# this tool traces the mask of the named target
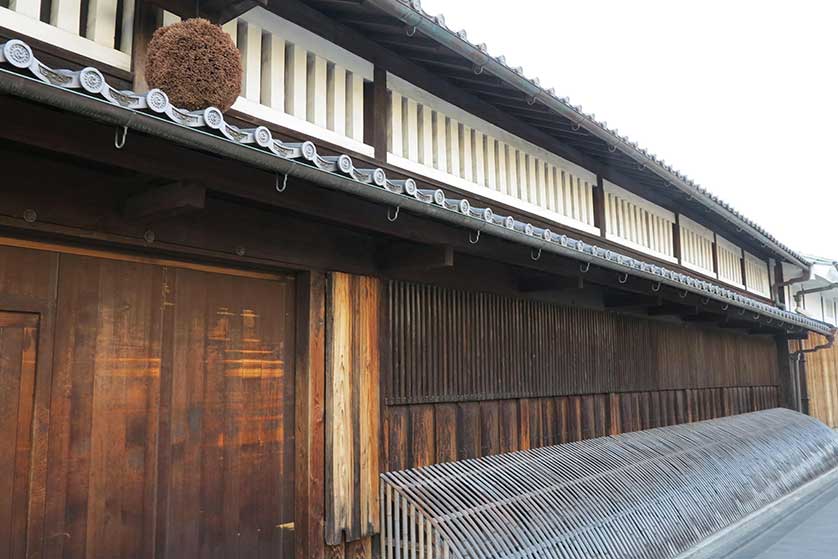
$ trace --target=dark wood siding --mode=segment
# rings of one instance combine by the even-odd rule
[[[385,308],[390,326],[390,361],[384,365],[384,425],[385,468],[395,470],[579,440],[764,409],[778,406],[778,362],[774,339],[597,310],[405,282],[389,282]]]
[[[14,496],[9,503],[0,494],[0,541],[10,543],[14,557],[26,547],[27,556],[62,557],[164,557],[289,556],[293,553],[294,481],[295,279],[286,275],[216,273],[143,259],[111,258],[0,247],[0,289],[0,429],[18,429],[2,439],[20,451],[0,460],[1,492]]]
[[[39,318],[37,314],[25,313],[10,313],[0,311],[0,436],[5,450],[0,453],[0,548],[2,556],[12,559],[25,558],[26,542],[32,432],[37,345]]]
[[[386,405],[486,400],[672,389],[775,385],[777,381],[776,345],[773,339],[601,311],[483,293],[452,290],[428,285],[391,281],[389,291],[391,310],[393,373],[385,395]]]
[[[777,388],[773,386],[670,390],[535,398],[386,406],[384,421],[386,469],[391,471],[575,441],[625,432],[703,420],[777,407]]]

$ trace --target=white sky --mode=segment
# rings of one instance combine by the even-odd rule
[[[422,0],[423,9],[432,14],[442,13],[451,29],[465,29],[471,42],[487,44],[491,55],[505,55],[510,66],[522,66],[527,77],[534,77],[615,128],[726,200],[788,245],[804,253],[838,259],[838,245],[833,241],[838,213],[833,164],[838,139],[838,2],[827,0],[764,1],[585,0]]]

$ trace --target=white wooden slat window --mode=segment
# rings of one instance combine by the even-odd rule
[[[677,262],[674,255],[673,230],[675,219],[674,213],[653,204],[623,189],[610,181],[603,181],[604,194],[606,238],[613,241],[671,262]],[[589,206],[576,211],[592,212],[592,205]],[[571,203],[576,202],[572,198]]]
[[[373,69],[372,64],[313,33],[262,8],[255,8],[225,25],[224,29],[233,37],[242,54],[243,70],[242,93],[232,108],[256,117],[368,156],[374,155],[373,147],[364,143],[364,83],[372,80]]]
[[[131,70],[131,54],[136,0],[9,0],[0,4],[0,22],[2,26],[20,34],[90,58],[107,65],[126,71]],[[81,25],[82,13],[86,14],[85,26]]]
[[[718,277],[721,281],[740,288],[744,287],[742,279],[742,249],[720,236],[716,234],[718,261]]]
[[[745,281],[746,289],[751,292],[764,297],[770,297],[770,279],[768,265],[765,261],[743,250],[745,265]]]
[[[387,77],[390,94],[388,157],[390,163],[414,173],[445,182],[466,191],[516,207],[545,219],[595,234],[600,232],[594,225],[593,194],[596,176],[588,171],[488,123],[414,86],[389,73]],[[414,145],[418,146],[416,152],[410,148]],[[398,134],[400,141],[392,140]]]
[[[715,237],[713,231],[682,215],[679,215],[680,236],[681,244],[681,264],[685,267],[712,277],[718,276],[714,270],[714,247]]]

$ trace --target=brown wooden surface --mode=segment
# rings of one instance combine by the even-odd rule
[[[777,388],[772,386],[734,387],[652,391],[487,401],[385,406],[386,469],[391,471],[451,461],[564,443],[625,432],[703,420],[777,407]]]
[[[26,557],[27,531],[30,485],[30,463],[32,451],[32,435],[35,379],[39,315],[32,313],[11,313],[0,310],[0,438],[3,442],[4,451],[0,453],[0,549],[2,556],[14,559]]]
[[[838,348],[834,347],[806,354],[806,376],[810,414],[831,427],[838,428]],[[804,349],[810,349],[826,342],[822,336],[813,335],[801,343]]]
[[[378,351],[380,298],[381,283],[378,279],[333,272],[329,277],[327,304],[326,381],[326,543],[331,545],[355,541],[377,532],[379,521],[378,491],[380,422],[380,364]]]
[[[774,339],[614,313],[499,295],[447,289],[425,284],[391,282],[393,372],[391,382],[386,383],[385,403],[394,404],[451,402],[684,388],[765,385],[776,385],[778,369]]]
[[[295,282],[293,277],[251,278],[148,263],[0,246],[0,424],[4,441],[17,450],[0,457],[0,472],[7,485],[0,484],[0,541],[9,542],[11,557],[225,557],[290,556],[294,543],[294,463]]]

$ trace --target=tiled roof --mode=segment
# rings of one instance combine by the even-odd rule
[[[408,198],[467,219],[473,229],[510,238],[529,246],[555,253],[653,281],[657,285],[669,285],[690,293],[737,307],[740,314],[776,321],[824,334],[832,333],[831,325],[765,303],[713,283],[572,238],[497,213],[490,208],[475,208],[467,199],[450,199],[442,189],[423,189],[414,178],[390,179],[381,168],[358,168],[349,155],[321,156],[313,142],[289,143],[274,137],[271,131],[263,126],[245,130],[227,123],[221,111],[213,106],[199,111],[189,111],[172,106],[163,90],[155,89],[143,94],[117,90],[109,85],[100,71],[91,67],[77,71],[52,69],[39,61],[25,41],[11,40],[0,46],[0,65],[9,65],[20,71],[26,71],[45,84],[67,90],[80,90],[104,102],[135,112],[165,117],[175,124],[192,129],[212,132],[232,143],[259,149],[275,157],[300,163],[392,195],[392,206],[400,207],[400,200]]]
[[[522,67],[509,66],[504,55],[490,56],[486,44],[477,44],[469,41],[465,30],[453,30],[447,26],[443,15],[432,15],[422,9],[420,0],[396,0],[412,10],[418,15],[431,24],[455,37],[474,50],[476,55],[490,58],[529,83],[541,92],[533,98],[548,99],[559,103],[571,113],[578,124],[590,131],[604,133],[615,149],[619,149],[666,180],[678,183],[693,196],[709,201],[716,211],[721,214],[729,213],[766,241],[805,264],[810,264],[806,258],[780,241],[764,228],[743,214],[731,205],[698,184],[685,174],[674,168],[656,155],[608,126],[606,122],[597,120],[594,114],[584,112],[581,105],[571,103],[570,98],[559,96],[553,88],[546,88],[542,86],[539,79],[527,77]]]

